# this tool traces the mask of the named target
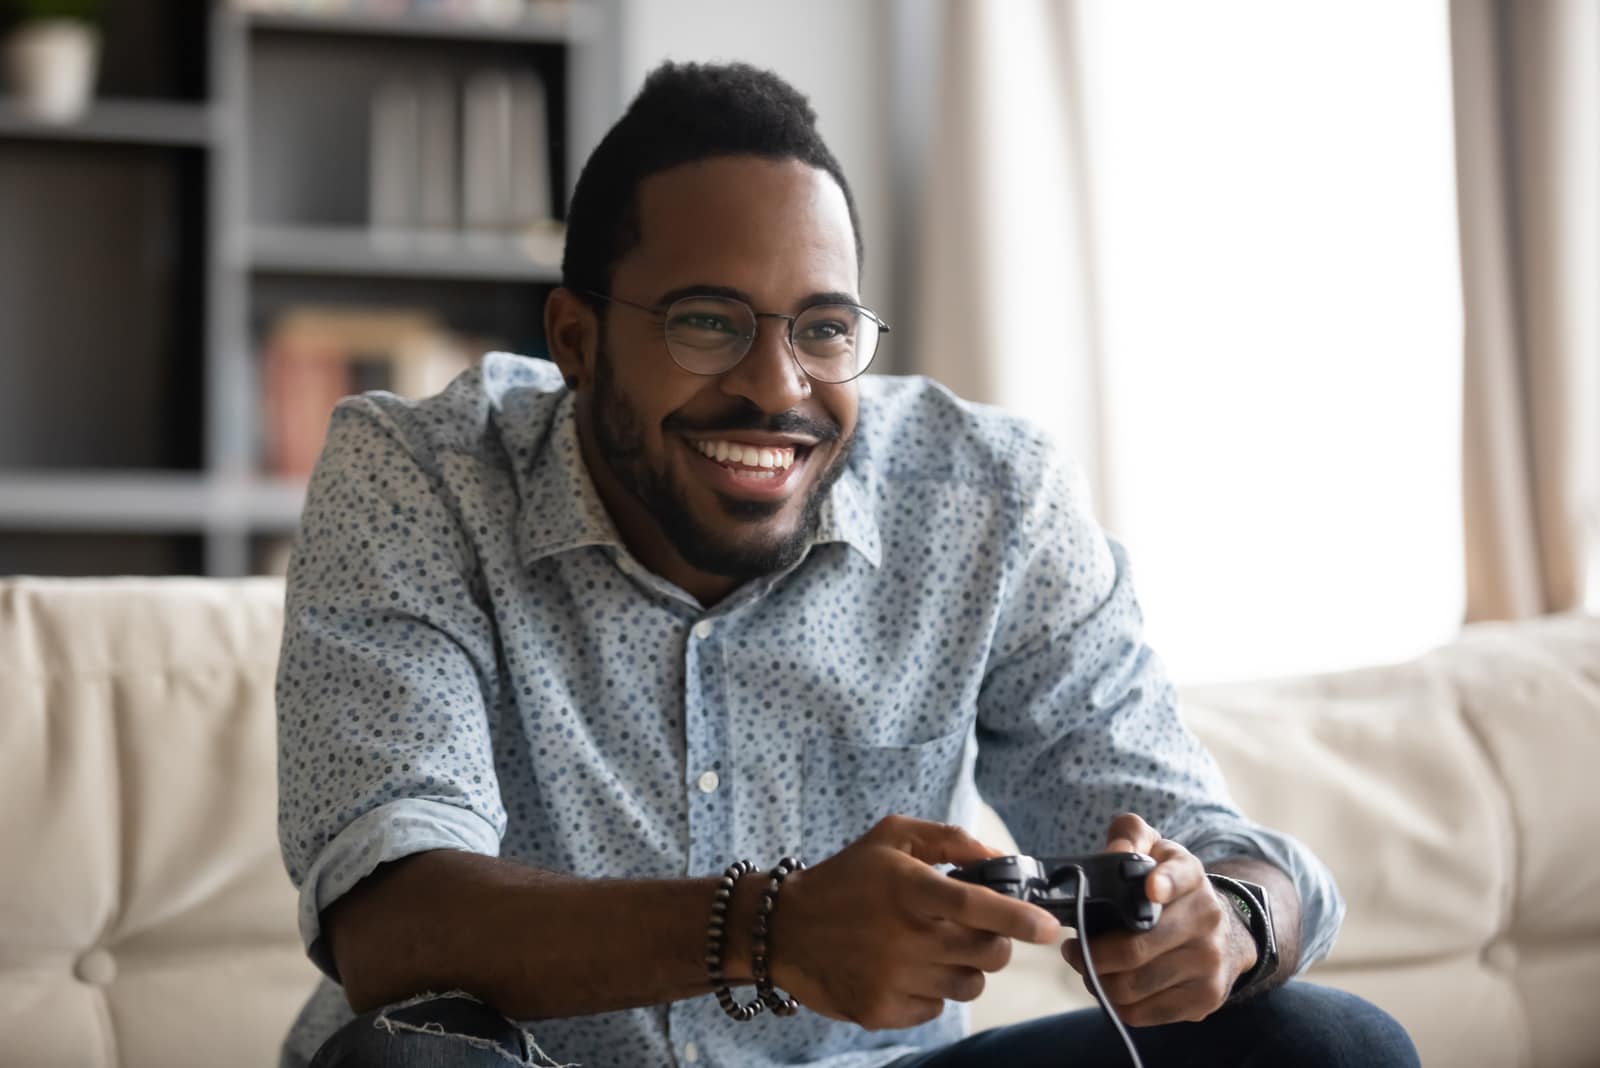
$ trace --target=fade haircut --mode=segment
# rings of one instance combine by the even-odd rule
[[[637,191],[643,179],[676,166],[715,157],[752,156],[778,161],[796,160],[827,172],[844,192],[855,241],[859,269],[864,252],[856,205],[840,165],[816,130],[816,114],[805,97],[776,74],[743,63],[709,64],[665,62],[650,73],[622,118],[607,132],[582,169],[569,204],[561,283],[592,304],[584,289],[609,294],[614,264],[641,241]]]

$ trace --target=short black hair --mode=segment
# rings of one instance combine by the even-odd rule
[[[608,131],[584,165],[568,206],[562,284],[582,295],[585,289],[608,294],[614,264],[641,240],[637,192],[643,179],[678,165],[722,156],[752,156],[775,160],[796,160],[824,170],[837,182],[845,196],[855,240],[858,268],[865,255],[854,197],[840,165],[817,132],[815,113],[805,96],[774,73],[741,63],[719,64],[677,63],[668,61],[653,70],[621,119]]]

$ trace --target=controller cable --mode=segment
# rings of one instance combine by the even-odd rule
[[[1087,875],[1080,865],[1069,865],[1052,874],[1049,884],[1049,889],[1055,889],[1060,883],[1062,873],[1076,872],[1075,902],[1077,929],[1086,973],[1090,981],[1093,993],[1122,1040],[1134,1068],[1144,1068],[1138,1052],[1128,1032],[1107,998],[1093,964],[1086,932],[1086,903]]]

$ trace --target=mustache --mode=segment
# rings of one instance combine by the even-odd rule
[[[663,421],[663,429],[669,431],[707,433],[747,430],[777,434],[796,434],[814,438],[821,442],[836,441],[841,435],[841,428],[832,421],[823,422],[806,416],[794,410],[768,415],[752,402],[744,401],[738,408],[714,419],[690,419],[675,413]]]

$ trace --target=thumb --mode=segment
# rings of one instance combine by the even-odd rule
[[[1160,839],[1160,834],[1136,813],[1121,813],[1111,821],[1106,834],[1106,852],[1135,852],[1148,854]]]
[[[944,863],[962,865],[1006,855],[1002,851],[981,842],[956,825],[928,821],[904,816],[893,815],[883,818],[867,835],[930,865]]]

